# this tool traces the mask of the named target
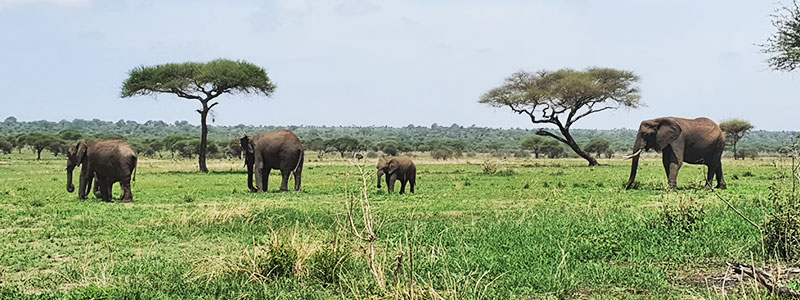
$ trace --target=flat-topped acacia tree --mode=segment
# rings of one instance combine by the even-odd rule
[[[639,79],[633,72],[606,68],[589,68],[583,71],[568,69],[562,69],[555,71],[517,72],[506,78],[504,84],[485,93],[478,102],[496,107],[508,107],[514,112],[527,115],[534,124],[548,123],[557,126],[561,135],[540,129],[535,134],[551,137],[567,145],[577,154],[588,161],[590,167],[598,164],[595,158],[583,151],[570,134],[569,130],[577,121],[591,114],[623,107],[636,108],[641,105],[639,90],[636,84]]]
[[[276,87],[263,68],[244,61],[235,61],[224,59],[219,59],[204,63],[191,62],[181,63],[174,63],[151,66],[142,66],[135,68],[129,72],[129,76],[123,83],[121,94],[123,98],[136,96],[151,95],[161,93],[170,93],[182,98],[199,101],[203,107],[197,110],[201,117],[201,141],[198,158],[200,171],[208,172],[206,164],[207,137],[208,133],[207,117],[211,109],[219,104],[214,99],[224,94],[250,94],[263,95],[268,97],[272,95]]]

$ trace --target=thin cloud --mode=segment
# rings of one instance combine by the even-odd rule
[[[0,9],[5,8],[17,6],[34,5],[49,5],[67,7],[75,7],[86,6],[90,4],[91,0],[0,0]]]

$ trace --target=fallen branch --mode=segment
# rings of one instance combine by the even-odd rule
[[[735,263],[726,262],[727,265],[733,269],[735,274],[745,275],[754,279],[769,290],[772,294],[790,298],[800,299],[800,292],[794,290],[786,286],[779,283],[777,279],[771,274],[759,268],[750,265],[733,262]]]
[[[763,235],[763,231],[761,227],[751,220],[737,209],[728,201],[721,196],[715,189],[713,193],[729,207],[741,217],[748,222],[762,233],[762,237]]]

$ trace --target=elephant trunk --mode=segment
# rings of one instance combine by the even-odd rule
[[[632,187],[637,175],[639,161],[641,153],[644,149],[646,144],[642,138],[637,138],[633,150],[634,154],[629,157],[632,158],[632,162],[630,174],[628,182],[626,186],[626,190]]]
[[[253,184],[254,166],[254,155],[252,154],[246,153],[245,156],[245,166],[246,164],[248,174],[247,179],[247,185],[250,191],[253,192],[257,192],[257,190],[254,186]]]
[[[385,172],[381,169],[379,169],[377,173],[377,188],[381,188],[381,178],[384,173]]]
[[[67,167],[67,191],[70,193],[74,192],[75,188],[73,184],[73,171],[74,167],[72,168]]]

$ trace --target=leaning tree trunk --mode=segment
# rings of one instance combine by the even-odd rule
[[[42,153],[43,149],[37,149],[39,148],[36,149],[37,153],[37,160],[41,160],[41,151]]]
[[[203,109],[200,113],[201,117],[201,140],[198,158],[199,167],[201,172],[208,173],[208,169],[206,163],[207,138],[208,133],[207,120],[207,116],[210,109],[208,107],[207,102],[203,102]]]
[[[562,134],[566,139],[567,143],[566,144],[577,154],[588,161],[589,166],[597,166],[598,164],[597,160],[593,157],[582,150],[570,134],[567,128],[563,128],[560,130]]]

